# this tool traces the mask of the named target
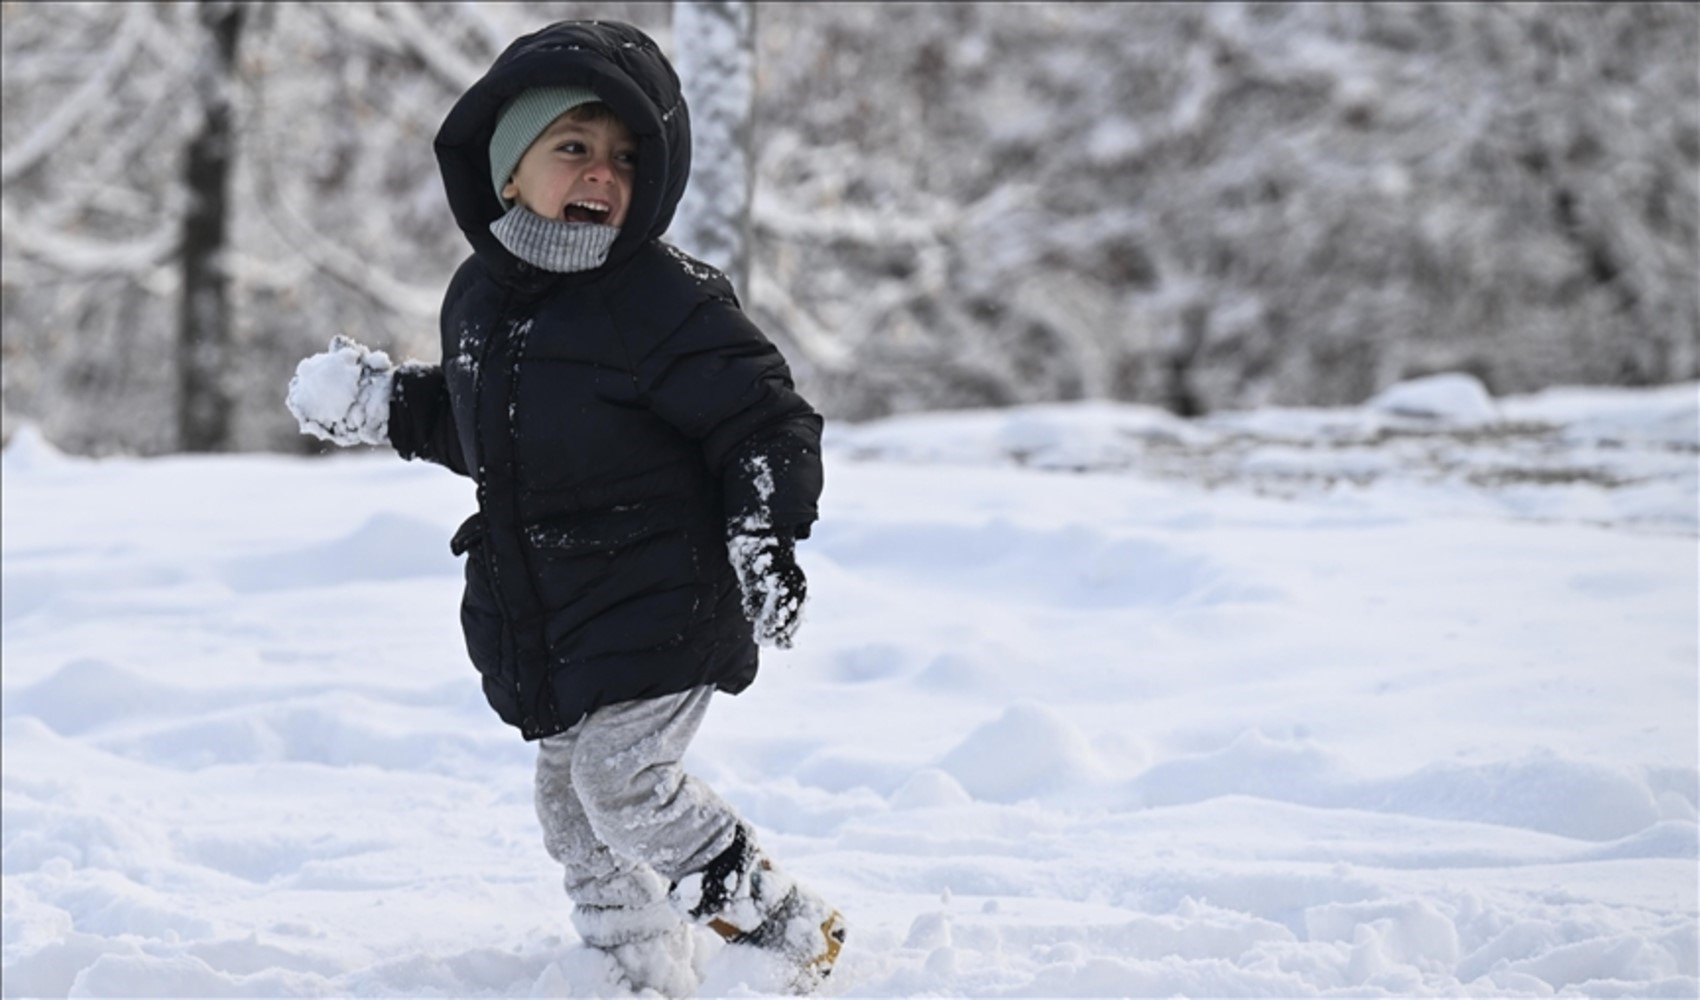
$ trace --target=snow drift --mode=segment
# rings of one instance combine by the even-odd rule
[[[919,417],[833,430],[823,522],[799,551],[814,596],[795,650],[767,652],[761,678],[745,695],[717,700],[687,763],[756,823],[779,858],[843,909],[855,932],[828,992],[839,995],[1696,995],[1697,980],[1696,386],[1677,391],[1552,393],[1476,407],[1464,395],[1411,390],[1400,407],[1237,413],[1195,423],[1103,404]],[[473,501],[468,482],[383,455],[80,460],[22,432],[3,456],[4,995],[613,995],[607,964],[579,943],[531,810],[532,751],[485,708],[454,620],[461,578],[446,539]],[[759,956],[702,939],[702,994],[744,996],[773,988]]]

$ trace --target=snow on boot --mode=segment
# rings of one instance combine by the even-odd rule
[[[813,893],[799,885],[794,885],[779,906],[755,930],[727,935],[720,926],[710,925],[731,943],[755,947],[782,957],[794,972],[791,986],[801,992],[811,992],[831,973],[846,937],[846,926],[842,915]]]
[[[649,991],[669,997],[689,996],[695,992],[698,982],[694,961],[694,946],[691,926],[681,921],[666,900],[639,908],[615,906],[605,907],[576,905],[571,919],[587,945],[606,954],[612,959],[626,987],[639,995]]]
[[[693,961],[694,946],[691,927],[680,924],[660,936],[641,939],[607,948],[633,992],[651,991],[667,997],[683,997],[693,995],[699,984]]]
[[[700,871],[681,880],[672,889],[674,904],[688,917],[711,928],[729,943],[757,948],[782,959],[792,974],[792,986],[802,992],[812,991],[831,970],[845,939],[845,923],[841,914],[774,866],[753,844],[741,825],[731,846]]]

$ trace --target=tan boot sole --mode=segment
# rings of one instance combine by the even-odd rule
[[[821,929],[826,942],[826,951],[809,963],[810,969],[819,975],[824,976],[829,975],[841,950],[846,934],[843,917],[839,911],[834,910],[822,924]]]

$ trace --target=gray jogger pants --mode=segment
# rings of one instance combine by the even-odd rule
[[[608,705],[594,712],[565,733],[540,740],[536,780],[536,805],[547,850],[565,869],[564,887],[575,904],[573,922],[587,943],[604,947],[656,935],[679,922],[666,901],[670,883],[700,869],[731,845],[740,820],[732,808],[703,783],[685,774],[679,762],[703,719],[714,688],[705,685],[679,694]]]

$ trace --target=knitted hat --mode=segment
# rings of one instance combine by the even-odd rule
[[[592,90],[582,87],[543,87],[526,90],[507,104],[501,113],[489,145],[491,177],[498,198],[531,143],[560,115],[574,108],[600,99]]]

